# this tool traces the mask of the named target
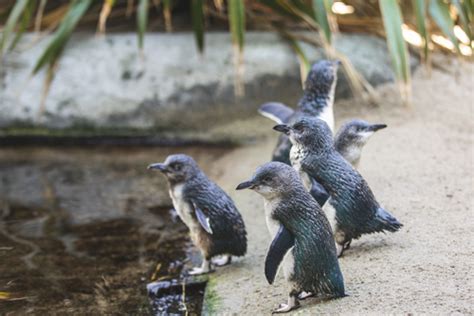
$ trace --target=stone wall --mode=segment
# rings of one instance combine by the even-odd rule
[[[110,34],[105,37],[97,37],[90,34],[77,34],[72,37],[61,59],[58,70],[45,105],[45,112],[39,116],[39,108],[45,72],[30,78],[32,68],[47,43],[48,38],[31,47],[34,35],[25,35],[21,46],[3,61],[0,80],[0,128],[4,136],[11,133],[27,135],[36,131],[51,131],[67,134],[74,130],[74,135],[89,134],[151,134],[168,133],[179,138],[182,133],[201,132],[222,124],[256,115],[256,110],[263,101],[278,100],[294,106],[301,93],[298,62],[294,53],[277,35],[269,33],[250,33],[246,35],[244,84],[246,93],[244,97],[236,98],[234,94],[234,71],[229,33],[206,33],[206,50],[202,56],[196,50],[193,35],[189,33],[163,34],[147,34],[143,56],[138,52],[135,33],[125,34]],[[349,57],[359,71],[374,85],[394,80],[384,39],[363,35],[342,35],[336,37],[335,46]],[[340,78],[337,92],[338,97],[347,97],[350,93],[346,78]],[[312,62],[323,57],[322,50],[303,45]]]

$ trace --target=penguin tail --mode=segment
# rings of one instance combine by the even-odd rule
[[[399,230],[403,225],[393,216],[387,211],[384,209],[380,207],[377,212],[376,220],[379,227],[378,227],[380,231],[384,231],[395,232]]]

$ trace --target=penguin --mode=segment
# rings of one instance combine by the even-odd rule
[[[396,233],[403,225],[386,210],[380,206],[367,183],[359,173],[336,151],[329,127],[323,120],[305,117],[291,125],[280,124],[275,126],[274,130],[284,133],[289,137],[293,145],[290,155],[294,168],[300,172],[306,173],[320,183],[329,194],[330,198],[323,208],[330,221],[334,233],[338,256],[342,255],[344,250],[348,247],[353,239],[357,239],[363,234],[388,231]]]
[[[191,239],[201,252],[203,258],[201,267],[195,267],[188,273],[192,275],[204,274],[212,271],[212,263],[219,266],[231,263],[232,256],[244,256],[247,249],[247,234],[243,220],[232,199],[218,186],[207,177],[192,157],[182,154],[175,154],[167,157],[164,163],[154,163],[149,165],[148,169],[158,170],[164,174],[168,181],[170,197],[179,216],[189,229]],[[222,258],[210,262],[216,256],[222,256]]]
[[[294,110],[281,103],[275,102],[266,103],[260,106],[259,111],[260,114],[275,121],[279,124],[290,124],[301,118],[306,116],[317,117],[325,120],[332,130],[334,130],[334,120],[333,107],[338,68],[341,63],[340,61],[322,60],[313,65],[306,79],[303,94],[298,103],[298,109]],[[272,157],[272,161],[279,161],[291,165],[289,155],[292,144],[285,135],[281,135],[273,152]]]
[[[357,169],[359,165],[362,149],[366,144],[370,137],[377,131],[386,128],[387,124],[371,124],[363,120],[358,119],[354,119],[344,123],[339,129],[335,137],[335,148],[353,167]]]
[[[356,169],[358,169],[363,147],[364,147],[370,137],[378,130],[386,128],[387,124],[371,124],[363,120],[357,119],[353,119],[344,123],[339,129],[335,137],[335,148],[342,156],[345,159]],[[310,193],[322,207],[329,197],[329,195],[324,188],[318,182],[311,178]]]
[[[303,292],[310,292],[318,297],[327,299],[343,297],[345,293],[343,277],[339,265],[330,225],[321,208],[306,190],[295,170],[286,164],[279,162],[269,162],[259,167],[250,180],[241,183],[237,186],[236,190],[251,189],[263,196],[267,227],[271,235],[274,236],[265,259],[265,276],[269,284],[273,283],[279,268],[282,263],[284,274],[289,286],[289,295],[287,304],[282,304],[273,312],[280,313],[287,312],[299,307],[298,295]]]

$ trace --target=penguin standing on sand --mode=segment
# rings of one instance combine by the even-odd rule
[[[298,108],[296,111],[281,103],[273,102],[266,103],[261,106],[259,110],[260,114],[273,120],[280,124],[290,124],[301,118],[306,116],[317,117],[327,122],[331,130],[334,130],[334,120],[333,107],[335,90],[337,78],[337,71],[341,61],[321,60],[313,65],[307,77],[302,98],[298,101]],[[272,161],[279,161],[291,165],[289,157],[290,150],[292,145],[287,136],[281,135],[272,156]]]
[[[147,169],[155,169],[160,171],[166,176],[169,186],[169,193],[177,213],[190,230],[191,239],[200,250],[203,257],[202,265],[191,270],[188,274],[195,275],[211,272],[211,258],[220,255],[224,258],[212,262],[217,265],[224,265],[231,262],[231,256],[245,256],[247,245],[246,231],[243,220],[230,197],[201,171],[194,159],[184,154],[169,155],[164,163],[156,163],[149,165]]]
[[[336,298],[345,296],[343,277],[339,266],[330,225],[321,208],[306,190],[303,185],[300,178],[294,169],[287,165],[279,162],[271,162],[259,167],[251,179],[238,185],[237,190],[248,188],[253,190],[263,196],[267,227],[274,238],[269,248],[265,262],[265,275],[269,284],[273,283],[279,267],[282,261],[285,277],[289,284],[289,296],[287,304],[282,304],[273,312],[286,312],[299,307],[298,295],[304,291],[309,292],[322,298]]]
[[[357,239],[363,234],[388,231],[393,232],[398,230],[403,226],[399,221],[379,205],[365,180],[335,149],[330,129],[323,120],[312,118],[304,118],[291,125],[278,125],[274,127],[275,130],[286,134],[290,139],[293,145],[290,156],[295,169],[308,174],[322,185],[329,194],[330,198],[323,208],[332,225],[339,257],[353,239]]]
[[[358,168],[363,148],[371,136],[377,131],[388,126],[384,124],[371,124],[365,121],[358,119],[353,119],[343,124],[339,129],[335,137],[335,148],[342,156],[345,159],[356,169]],[[320,184],[311,177],[311,186],[310,193],[322,207],[328,199],[329,195],[322,185]]]

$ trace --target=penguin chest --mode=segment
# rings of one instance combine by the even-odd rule
[[[332,103],[323,108],[322,112],[318,115],[318,118],[326,122],[333,133],[334,133],[334,119],[332,102],[334,101],[330,100],[329,101],[327,101]]]
[[[361,152],[361,148],[357,146],[350,146],[342,153],[341,153],[346,160],[355,168],[357,169],[359,164]]]
[[[175,186],[169,191],[171,199],[172,199],[173,205],[178,214],[181,219],[189,229],[193,232],[197,232],[199,228],[199,224],[195,218],[193,212],[194,214],[194,210],[191,204],[185,201],[183,194],[183,186],[184,185],[180,184]]]
[[[311,187],[311,181],[307,173],[302,170],[302,162],[305,156],[306,156],[306,152],[302,146],[298,144],[292,146],[290,153],[290,160],[294,169],[298,172],[306,189],[309,191]]]
[[[278,231],[280,226],[279,222],[274,219],[273,220],[272,213],[273,211],[276,207],[279,201],[275,200],[270,201],[265,199],[264,202],[264,206],[266,222],[267,228],[272,238],[275,236]]]
[[[327,105],[323,108],[322,112],[318,115],[318,118],[326,122],[331,130],[332,133],[334,133],[334,113],[333,109],[334,99],[336,84],[336,80],[334,80],[331,86],[331,88],[327,101]]]
[[[273,240],[277,233],[280,228],[280,223],[272,217],[272,213],[280,201],[276,199],[270,201],[265,199],[264,203],[265,215],[266,220],[267,228]],[[293,248],[291,248],[286,254],[283,260],[282,265],[284,275],[286,280],[290,280],[294,274],[294,266],[295,262],[293,252]]]
[[[333,234],[335,234],[337,229],[337,222],[336,211],[335,209],[330,202],[331,198],[329,198],[323,206],[322,209],[324,213],[330,224]]]

